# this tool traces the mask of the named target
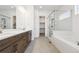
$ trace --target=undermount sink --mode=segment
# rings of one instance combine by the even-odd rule
[[[13,36],[21,33],[26,32],[26,30],[13,29],[4,29],[3,29],[1,34],[0,32],[0,40]]]
[[[7,38],[11,36],[16,35],[23,32],[22,30],[18,30],[12,29],[6,29],[1,32],[3,33],[0,33],[0,40],[5,39],[3,38]]]

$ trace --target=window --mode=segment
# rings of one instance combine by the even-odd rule
[[[75,5],[75,15],[79,14],[79,5]]]
[[[69,11],[67,11],[62,14],[60,14],[59,19],[59,20],[63,20],[70,17],[71,16],[71,12]]]

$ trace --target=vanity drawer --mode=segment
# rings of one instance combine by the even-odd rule
[[[14,37],[7,38],[0,41],[0,51],[6,48],[11,45],[17,41],[16,38],[16,36],[12,36]]]
[[[22,33],[18,35],[17,36],[18,39],[22,39],[22,38],[27,36],[27,33]]]
[[[0,53],[15,53],[17,49],[16,50],[17,45],[13,45],[15,44],[11,45],[4,49],[0,51]]]
[[[17,52],[20,53],[24,52],[28,44],[26,38],[23,38],[17,42],[17,46],[18,44],[17,48]]]

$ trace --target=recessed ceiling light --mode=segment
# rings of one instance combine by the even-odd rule
[[[43,8],[41,5],[40,8]]]
[[[14,6],[11,6],[11,8],[14,8]]]

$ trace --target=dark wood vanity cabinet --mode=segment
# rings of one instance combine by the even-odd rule
[[[15,53],[16,51],[15,45],[11,45],[7,47],[0,51],[0,53]]]
[[[1,40],[0,43],[0,53],[20,53],[24,52],[27,47],[31,41],[31,31],[27,31],[29,32],[25,32],[12,37],[10,37],[6,39]]]
[[[17,43],[18,47],[17,45],[17,51],[16,52],[20,53],[24,52],[27,47],[31,41],[31,31],[26,32],[28,33],[22,33],[21,35],[17,35],[20,37],[18,38],[19,40]]]

